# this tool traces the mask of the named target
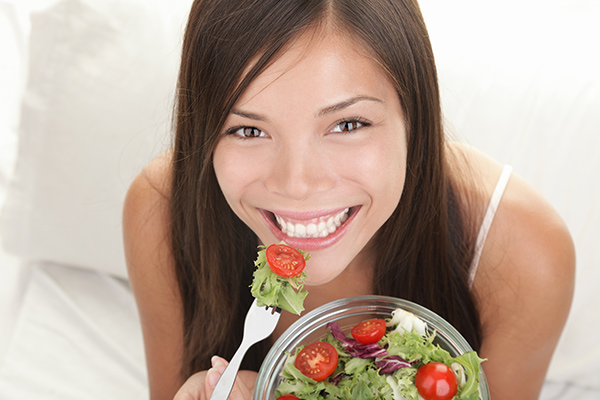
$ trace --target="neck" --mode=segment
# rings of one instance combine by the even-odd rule
[[[323,305],[332,301],[344,298],[367,295],[372,293],[373,259],[367,256],[361,252],[348,266],[341,274],[328,283],[321,285],[307,287],[308,293],[304,303],[305,309],[302,314],[302,316],[315,309]],[[283,312],[279,323],[275,331],[273,340],[280,336],[288,327],[300,317],[286,312]]]
[[[343,298],[372,294],[373,264],[372,259],[365,257],[361,252],[341,274],[328,283],[321,285],[308,287],[308,296],[306,297],[305,304],[307,310],[311,310],[329,302]]]

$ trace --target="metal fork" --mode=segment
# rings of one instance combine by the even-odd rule
[[[216,386],[210,399],[213,400],[223,400],[227,399],[231,391],[242,360],[245,354],[250,347],[256,343],[268,337],[274,331],[281,314],[281,309],[268,307],[258,307],[256,298],[249,309],[245,319],[243,337],[242,342],[220,378]]]

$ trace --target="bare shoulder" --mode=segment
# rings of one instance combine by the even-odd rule
[[[170,171],[170,153],[163,153],[152,161],[135,177],[128,190],[125,200],[123,212],[123,227],[124,241],[128,270],[130,278],[138,272],[138,267],[148,271],[147,263],[139,262],[144,258],[149,256],[153,258],[157,256],[152,252],[168,250],[169,201]],[[168,259],[168,255],[164,253],[161,257]],[[166,269],[162,264],[159,268]]]
[[[518,175],[518,171],[513,171],[494,217],[484,248],[476,280],[477,290],[481,292],[495,291],[499,278],[529,292],[538,287],[544,290],[562,287],[573,281],[575,261],[574,245],[567,227],[562,218],[550,203],[531,185]],[[487,205],[501,173],[503,166],[476,150],[467,147],[462,151],[466,151],[471,167],[477,170],[475,183],[481,185],[479,192],[483,202]]]
[[[494,398],[537,398],[552,355],[568,316],[574,288],[575,260],[574,245],[566,225],[552,205],[533,187],[518,175],[518,171],[512,173],[490,228],[474,283],[474,289],[480,311],[483,333],[482,355],[488,358],[485,368]],[[465,148],[468,161],[478,171],[483,199],[487,204],[502,169],[501,165],[473,149]],[[509,372],[505,365],[513,365]]]
[[[518,276],[523,279],[535,277],[533,284],[547,284],[554,280],[562,281],[565,277],[573,274],[574,264],[574,246],[568,229],[562,218],[550,203],[530,184],[518,175],[518,171],[513,171],[510,177],[496,213],[484,247],[480,269],[478,273],[480,286],[486,286],[485,278],[486,274],[510,273],[510,276]],[[463,145],[454,145],[454,152],[461,155],[472,171],[473,177],[466,184],[468,190],[475,194],[482,205],[487,205],[498,182],[504,166],[474,148]],[[517,270],[511,270],[508,265],[514,265]]]
[[[172,398],[182,382],[180,376],[182,344],[183,337],[181,305],[170,245],[170,215],[169,211],[170,171],[170,153],[166,152],[147,165],[132,182],[126,197],[123,213],[123,230],[125,253],[130,282],[138,308],[143,333],[151,398]]]
[[[172,155],[171,151],[166,151],[149,162],[140,173],[136,176],[131,185],[128,192],[128,198],[133,197],[149,195],[158,195],[164,198],[169,198],[171,179],[171,163]]]

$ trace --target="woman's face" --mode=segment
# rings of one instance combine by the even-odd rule
[[[305,35],[253,82],[239,100],[228,117],[214,154],[214,167],[219,184],[231,208],[257,235],[264,245],[282,241],[311,253],[311,259],[306,266],[307,285],[323,284],[338,276],[365,247],[369,241],[394,210],[401,196],[405,179],[407,143],[403,111],[395,88],[380,67],[373,60],[358,52],[344,36],[328,35],[320,39]]]

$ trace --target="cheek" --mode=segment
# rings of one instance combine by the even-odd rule
[[[399,200],[403,190],[405,181],[407,161],[406,147],[404,145],[396,152],[390,152],[388,151],[382,154],[381,158],[386,160],[384,168],[380,173],[384,181],[380,183],[394,202],[394,208]]]
[[[243,161],[244,158],[236,157],[228,146],[220,143],[216,148],[213,157],[213,166],[218,183],[228,203],[235,209],[234,205],[237,201],[237,198],[246,178],[243,172],[247,170],[239,163]]]
[[[379,172],[383,179],[388,182],[383,183],[388,186],[387,191],[396,193],[399,196],[404,186],[407,163],[407,155],[406,134],[400,135],[392,135],[385,141],[380,146],[378,154]]]
[[[264,152],[257,148],[245,148],[224,140],[216,146],[213,156],[213,166],[219,186],[229,206],[238,217],[250,227],[256,227],[257,219],[253,209],[264,197],[262,182],[269,166],[267,162],[260,162],[266,159]]]
[[[403,139],[391,137],[390,140],[374,140],[364,144],[355,152],[345,153],[339,156],[345,158],[337,164],[344,167],[344,173],[348,179],[358,181],[368,192],[373,202],[388,201],[398,201],[404,186],[406,167],[406,146]]]

